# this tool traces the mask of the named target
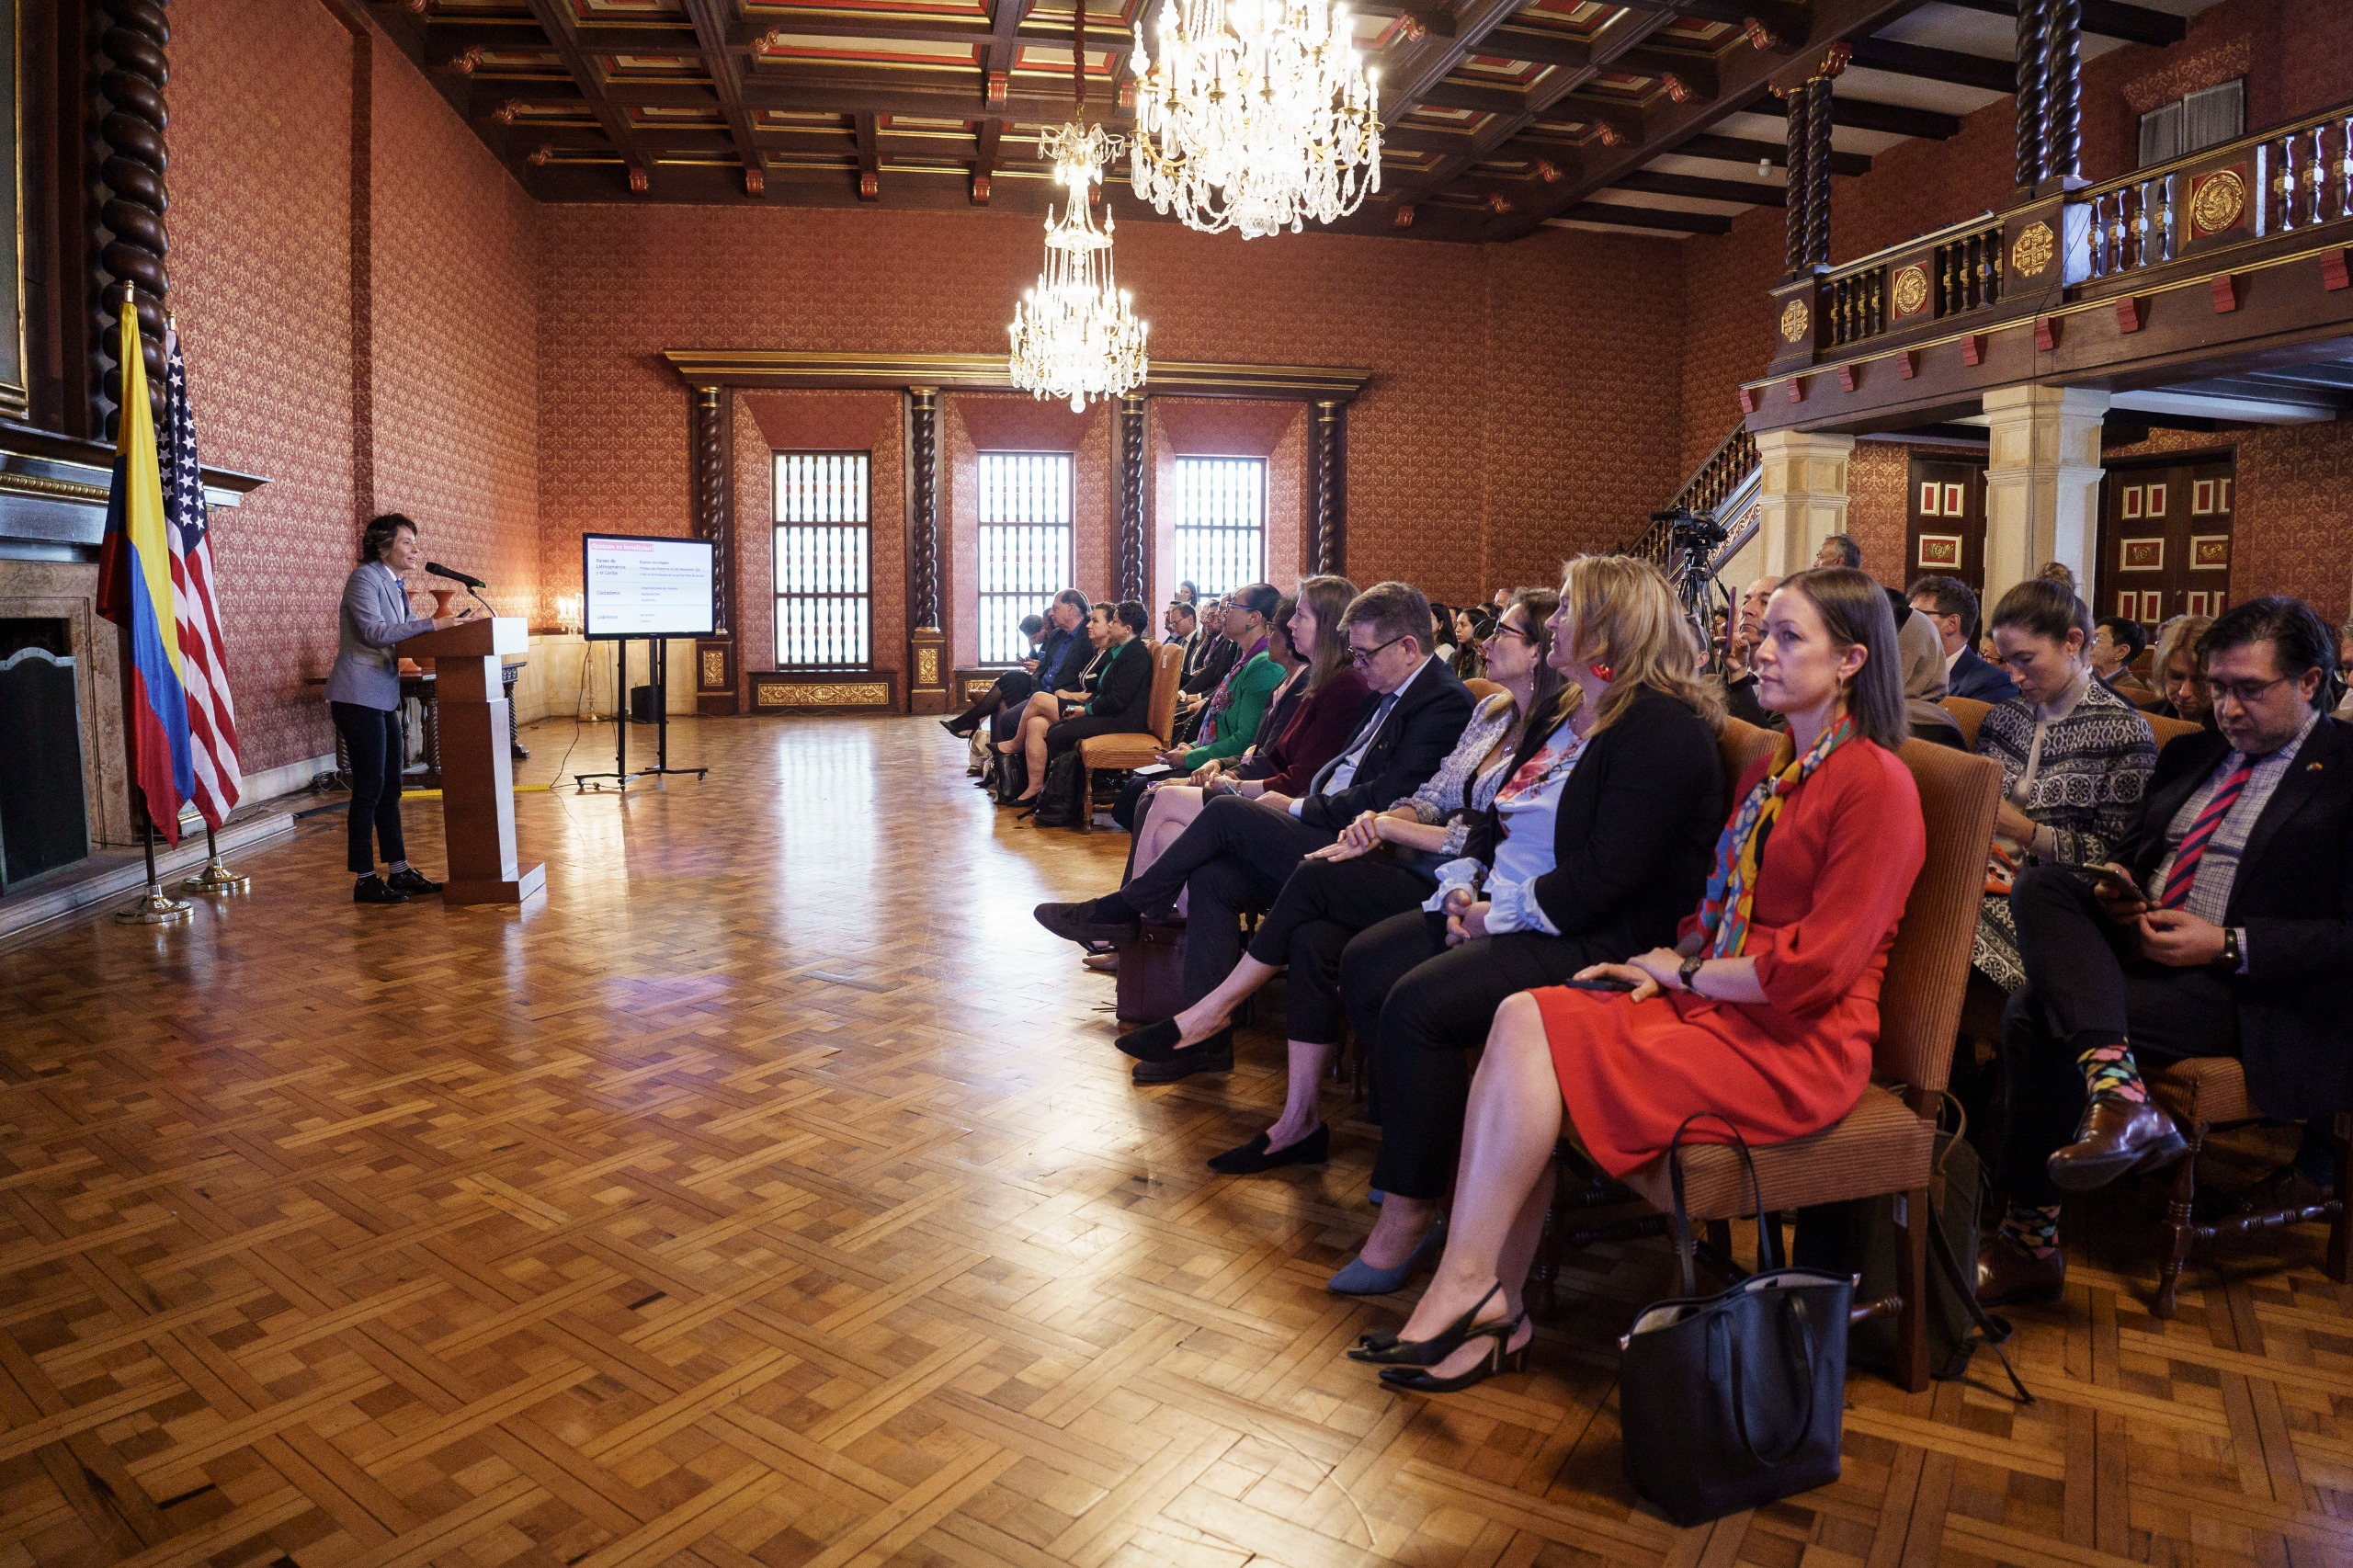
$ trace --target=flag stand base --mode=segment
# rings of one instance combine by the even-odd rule
[[[144,793],[133,794],[142,814],[142,847],[145,855],[146,881],[143,892],[134,903],[116,912],[113,917],[117,924],[159,926],[178,923],[191,918],[191,905],[188,901],[165,896],[159,885],[154,857],[154,833],[152,822],[144,820]]]
[[[208,861],[200,871],[185,879],[180,885],[183,891],[203,894],[225,896],[244,893],[249,890],[252,881],[249,875],[234,872],[226,866],[217,848],[212,829],[207,826]]]

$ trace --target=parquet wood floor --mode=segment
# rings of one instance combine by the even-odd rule
[[[1688,1532],[1637,1506],[1619,1473],[1613,1337],[1668,1274],[1655,1243],[1578,1256],[1532,1372],[1442,1401],[1391,1397],[1340,1351],[1401,1304],[1331,1298],[1321,1285],[1366,1230],[1367,1139],[1349,1134],[1329,1169],[1211,1179],[1199,1160],[1256,1127],[1281,1094],[1279,1049],[1261,1032],[1231,1078],[1138,1092],[1108,1043],[1108,988],[1026,917],[1039,897],[1108,884],[1125,840],[1017,829],[965,785],[957,749],[926,720],[685,723],[673,750],[716,771],[640,797],[522,796],[526,853],[549,862],[549,897],[524,912],[349,905],[335,816],[247,860],[257,891],[165,933],[87,924],[0,957],[0,1562],[371,1568],[422,1564],[842,1568],[849,1564],[1423,1564],[1860,1568],[2353,1562],[2353,1301],[2322,1281],[2308,1231],[2194,1273],[2177,1322],[2150,1318],[2143,1194],[2077,1217],[2076,1272],[2063,1306],[2020,1313],[2016,1354],[2041,1402],[2015,1408],[1984,1374],[1911,1398],[1864,1373],[1850,1384],[1844,1479],[1822,1492]],[[410,807],[420,860],[438,862],[432,808]],[[540,731],[539,777],[551,776],[567,734]]]

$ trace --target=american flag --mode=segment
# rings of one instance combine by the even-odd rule
[[[192,799],[208,825],[219,828],[240,799],[242,782],[234,713],[216,605],[207,507],[181,348],[176,331],[166,329],[166,399],[160,468],[176,617],[186,686],[195,788]]]

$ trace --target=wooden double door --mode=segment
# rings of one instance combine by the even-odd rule
[[[2234,451],[2226,450],[2117,461],[2104,474],[2097,564],[2092,602],[2096,616],[2120,616],[2142,622],[2152,633],[2165,620],[2183,614],[2214,616],[2227,607],[2234,538]]]
[[[1981,596],[1984,590],[1986,461],[1983,459],[1914,454],[1908,464],[1906,580],[1932,574],[1958,578]]]

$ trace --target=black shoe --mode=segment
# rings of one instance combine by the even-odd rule
[[[1183,1031],[1173,1017],[1120,1034],[1115,1042],[1117,1050],[1141,1062],[1163,1062],[1176,1054]]]
[[[1254,1175],[1292,1165],[1322,1165],[1328,1160],[1329,1125],[1320,1124],[1314,1131],[1279,1150],[1268,1152],[1268,1136],[1262,1132],[1248,1142],[1207,1160],[1207,1166],[1215,1173],[1232,1175]]]
[[[1472,1338],[1490,1335],[1504,1342],[1517,1330],[1518,1320],[1498,1320],[1484,1324],[1477,1323],[1478,1315],[1501,1295],[1504,1288],[1497,1282],[1467,1312],[1430,1339],[1415,1341],[1392,1335],[1382,1342],[1369,1335],[1345,1354],[1354,1361],[1387,1366],[1426,1368],[1444,1361]]]
[[[969,740],[978,728],[977,722],[968,722],[961,719],[951,720],[944,719],[939,721],[941,725],[948,733],[961,740]]]
[[[439,893],[442,890],[442,885],[425,877],[412,869],[405,869],[391,874],[387,886],[404,894],[419,896]]]
[[[399,904],[408,903],[408,895],[395,887],[389,886],[373,873],[358,879],[353,891],[353,903],[366,904]]]
[[[1525,1371],[1529,1345],[1515,1350],[1508,1348],[1509,1340],[1528,1320],[1524,1314],[1506,1324],[1482,1325],[1471,1337],[1489,1336],[1490,1344],[1487,1355],[1464,1373],[1443,1379],[1417,1366],[1386,1365],[1378,1375],[1382,1386],[1400,1392],[1439,1393],[1459,1392],[1502,1373]]]
[[[1196,1073],[1231,1071],[1234,1063],[1231,1033],[1222,1031],[1212,1041],[1177,1051],[1167,1061],[1141,1062],[1131,1071],[1131,1080],[1138,1085],[1154,1085],[1176,1082]]]
[[[1119,903],[1121,915],[1116,917],[1101,907],[1113,900],[1099,899],[1079,903],[1046,903],[1037,905],[1032,913],[1040,924],[1051,933],[1083,946],[1101,940],[1118,944],[1135,941],[1141,932],[1136,917]]]

